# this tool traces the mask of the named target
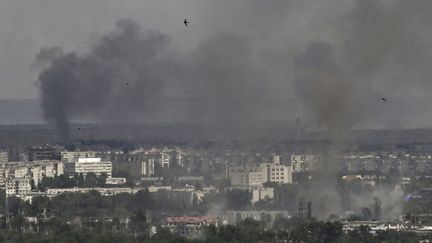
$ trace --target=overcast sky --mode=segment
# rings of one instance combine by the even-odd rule
[[[186,51],[197,46],[201,40],[215,33],[226,31],[251,38],[251,44],[257,47],[254,51],[262,62],[272,65],[286,65],[282,68],[274,70],[274,75],[281,75],[271,85],[278,87],[283,86],[283,93],[290,92],[288,73],[280,73],[291,65],[278,62],[277,57],[286,60],[285,56],[301,50],[310,40],[339,41],[344,32],[340,30],[340,21],[353,8],[355,0],[307,0],[301,1],[279,0],[264,1],[254,0],[241,0],[237,1],[225,0],[184,0],[180,1],[164,0],[52,0],[3,0],[0,6],[0,95],[1,99],[14,98],[38,98],[38,90],[35,83],[37,71],[31,68],[41,47],[61,46],[67,51],[85,52],[96,38],[112,30],[119,19],[130,18],[140,23],[145,30],[156,30],[169,35],[173,40],[171,44],[177,47],[176,51]],[[187,16],[191,22],[191,29],[184,28],[182,22]]]
[[[157,0],[151,1],[127,0],[123,1],[109,0],[96,1],[78,0],[71,1],[67,0],[4,0],[0,5],[0,31],[1,35],[0,42],[0,95],[1,99],[12,98],[38,98],[38,90],[35,84],[37,71],[30,69],[35,60],[35,56],[42,47],[61,46],[69,51],[85,51],[91,44],[92,39],[105,32],[113,29],[115,22],[122,18],[130,17],[143,24],[146,29],[156,29],[174,35],[186,42],[192,40],[185,32],[182,23],[185,16],[199,16],[198,8],[201,1],[189,4],[185,3],[184,7],[177,1],[163,1]]]
[[[336,111],[348,116],[347,109],[369,110],[361,114],[366,116],[375,111],[382,112],[381,108],[367,107],[356,99],[378,99],[382,96],[402,100],[421,99],[430,101],[431,75],[431,52],[432,0],[409,1],[405,0],[260,0],[185,0],[179,1],[165,0],[1,0],[0,9],[0,99],[32,99],[40,97],[36,79],[40,71],[34,65],[36,56],[41,48],[60,46],[67,52],[87,53],[100,37],[112,31],[119,20],[129,18],[140,24],[143,30],[155,30],[171,38],[169,50],[175,55],[189,56],[205,40],[221,32],[231,33],[244,39],[250,48],[253,61],[265,70],[269,77],[266,81],[265,98],[297,98],[303,101],[304,109],[318,117],[323,115],[319,104],[326,103],[330,94],[341,92],[348,94],[354,90],[356,94],[348,102],[343,98],[331,102],[354,103],[346,107],[335,107]],[[326,56],[323,62],[336,62],[332,67],[314,61],[316,52]],[[328,74],[333,79],[350,80],[338,82],[316,81]],[[400,101],[399,108],[413,111],[412,103]],[[164,92],[163,96],[174,96],[178,93],[169,86]],[[183,18],[191,19],[190,29],[183,25]],[[349,88],[350,92],[330,90],[340,87]],[[318,72],[307,77],[299,75],[299,71],[309,73]],[[314,45],[313,43],[328,44],[328,52],[324,50],[326,45]],[[323,87],[329,87],[330,91],[320,92]],[[295,66],[296,60],[307,63]],[[324,97],[314,100],[310,97]],[[308,81],[310,86],[301,84]]]
[[[185,48],[192,48],[200,42],[205,36],[225,30],[231,31],[258,23],[258,20],[247,24],[246,20],[250,20],[249,16],[239,16],[238,22],[233,22],[228,16],[236,15],[236,11],[244,11],[240,9],[247,5],[235,3],[237,1],[218,1],[186,0],[182,1],[162,0],[73,0],[3,0],[0,6],[0,53],[0,95],[1,99],[14,98],[38,98],[38,90],[35,84],[37,72],[31,68],[37,54],[42,47],[61,46],[67,51],[85,52],[96,38],[112,30],[119,19],[131,18],[141,24],[144,30],[156,30],[169,35],[173,40],[172,45],[178,46],[180,52]],[[189,18],[191,22],[191,28],[187,29],[183,26],[183,18]]]

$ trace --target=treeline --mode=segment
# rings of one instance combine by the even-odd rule
[[[146,188],[134,194],[126,193],[121,193],[111,196],[102,196],[98,191],[91,191],[87,193],[66,193],[50,198],[42,196],[36,196],[32,199],[32,203],[27,202],[15,197],[8,198],[8,211],[11,216],[20,214],[24,216],[37,217],[42,215],[45,217],[55,217],[66,220],[78,217],[100,217],[125,218],[151,211],[153,215],[179,215],[195,213],[206,214],[214,205],[219,205],[228,210],[234,210],[253,209],[251,202],[251,195],[248,191],[240,190],[229,190],[225,192],[213,192],[209,193],[200,200],[190,192],[161,190],[157,192],[151,192]],[[5,200],[4,191],[0,191],[0,210],[4,211]]]
[[[11,196],[8,200],[9,213],[13,216],[19,214],[26,216],[35,217],[43,215],[47,217],[55,217],[66,220],[78,217],[130,217],[141,210],[151,210],[156,212],[162,210],[177,212],[182,211],[182,205],[178,205],[178,201],[171,200],[166,192],[162,191],[154,193],[151,193],[147,189],[136,192],[136,194],[122,193],[112,196],[103,196],[96,191],[91,191],[87,193],[66,193],[50,198],[41,196],[39,197],[34,197],[31,204]]]
[[[281,219],[281,221],[276,221],[274,227],[268,228],[265,223],[251,219],[247,219],[240,222],[236,225],[212,226],[205,227],[201,236],[195,239],[188,239],[163,228],[158,228],[158,232],[154,235],[144,234],[138,235],[130,232],[111,230],[105,230],[99,227],[87,228],[80,227],[75,224],[67,224],[59,222],[51,224],[51,230],[49,234],[43,233],[26,233],[15,230],[0,230],[0,242],[32,242],[37,243],[42,242],[46,243],[55,242],[85,243],[96,242],[112,242],[135,243],[142,242],[153,243],[226,243],[291,242],[334,243],[341,243],[348,242],[352,243],[399,242],[430,242],[432,239],[432,234],[416,234],[411,232],[391,231],[380,231],[372,232],[370,228],[363,226],[349,232],[344,232],[341,224],[337,222],[322,222],[312,221],[306,222],[299,219]]]
[[[98,177],[95,173],[89,172],[91,173],[87,173],[86,178],[82,173],[76,174],[71,178],[65,175],[56,176],[52,177],[43,177],[41,181],[37,186],[39,190],[44,191],[48,188],[67,188],[82,187],[86,188],[99,187],[104,187],[107,179],[107,174],[103,173]]]

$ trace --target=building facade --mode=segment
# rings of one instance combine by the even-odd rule
[[[93,173],[99,176],[105,173],[108,177],[112,177],[112,163],[109,161],[101,161],[101,158],[78,158],[78,162],[68,163],[64,164],[69,166],[66,167],[67,173],[68,175],[81,174],[81,173],[85,176],[89,173]]]
[[[154,161],[153,159],[149,159],[146,161],[137,162],[139,161],[115,162],[114,161],[112,165],[113,171],[113,175],[118,176],[122,176],[125,174],[129,174],[135,176],[146,176],[146,177],[154,175]]]
[[[291,155],[291,161],[292,171],[295,172],[300,172],[313,170],[315,169],[317,164],[317,160],[315,156],[313,155],[309,155],[303,154],[301,155]]]
[[[93,151],[64,151],[60,153],[61,157],[61,160],[64,162],[70,162],[70,163],[78,161],[79,158],[93,158],[97,157],[97,153],[99,152]]]
[[[267,176],[268,182],[274,182],[280,184],[292,184],[292,167],[290,166],[282,165],[272,163],[274,164],[261,164],[261,166],[265,167],[267,172]]]
[[[31,193],[31,178],[8,178],[6,181],[6,196],[9,197],[14,196],[20,198],[24,200],[28,200],[27,198]]]
[[[249,188],[258,187],[262,187],[265,182],[267,182],[267,175],[266,168],[264,167],[229,167],[228,170],[228,178],[230,179],[231,185],[232,186],[236,187]]]

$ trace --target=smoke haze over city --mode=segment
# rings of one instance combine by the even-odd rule
[[[0,239],[12,242],[93,242],[104,242],[108,239],[120,242],[392,242],[396,239],[406,242],[429,242],[432,238],[432,94],[432,31],[432,0],[194,0],[173,1],[165,0],[76,0],[5,0],[0,7],[0,152]]]

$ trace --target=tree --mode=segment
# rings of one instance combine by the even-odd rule
[[[91,187],[89,188],[96,187],[98,185],[97,181],[97,177],[95,173],[91,172],[89,172],[88,174],[87,172],[83,185],[85,187]]]
[[[31,190],[33,191],[36,190],[36,186],[34,181],[32,178],[30,181]]]
[[[194,187],[194,188],[195,191],[199,191],[203,189],[202,185],[200,184],[202,183],[197,182]]]
[[[192,204],[192,208],[196,208],[198,205],[198,198],[196,194],[193,195]]]
[[[76,185],[79,187],[81,187],[84,183],[85,179],[83,173],[79,173],[79,175],[77,177],[77,181]]]
[[[361,225],[361,226],[357,228],[353,231],[349,232],[348,235],[350,239],[350,242],[373,242],[373,236],[370,232],[370,228],[367,226]]]
[[[106,173],[102,173],[98,178],[97,176],[97,184],[99,187],[103,187],[105,186],[107,177],[108,177]]]
[[[225,193],[225,195],[227,202],[227,207],[230,209],[235,210],[239,210],[244,209],[250,205],[251,203],[251,194],[250,192],[246,190],[234,189],[235,190],[230,190]]]

